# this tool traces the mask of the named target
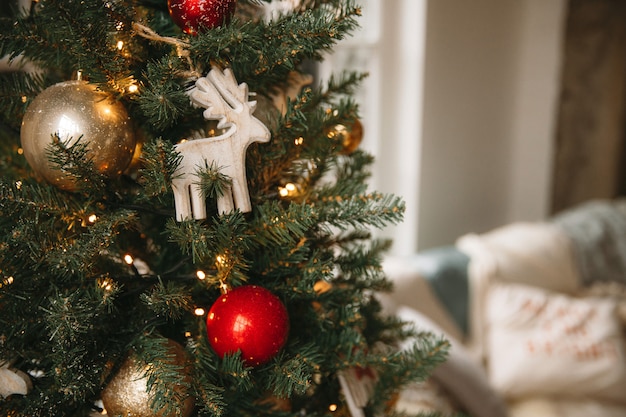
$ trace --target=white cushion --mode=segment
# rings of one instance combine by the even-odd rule
[[[438,413],[443,416],[452,416],[458,414],[458,409],[454,401],[447,392],[443,391],[440,385],[432,377],[422,382],[416,382],[411,384],[401,391],[395,404],[396,410],[409,414],[414,415],[421,413]]]
[[[496,284],[491,287],[487,298],[486,317],[488,328],[488,373],[492,386],[507,398],[518,398],[536,395],[565,395],[571,397],[593,397],[625,402],[626,367],[623,336],[620,321],[616,313],[616,302],[608,298],[576,298],[521,284]]]

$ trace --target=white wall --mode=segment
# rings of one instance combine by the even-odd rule
[[[480,233],[513,221],[542,219],[548,214],[550,182],[552,164],[554,120],[558,88],[561,36],[565,0],[430,0],[428,4],[425,53],[422,145],[420,162],[417,240],[418,249],[453,243],[458,236],[471,232]]]
[[[512,220],[539,219],[546,216],[550,209],[551,178],[553,174],[554,136],[557,128],[556,123],[557,109],[560,92],[560,80],[563,37],[567,0],[527,0],[522,25],[520,50],[517,59],[518,75],[515,93],[514,114],[512,138],[513,164],[511,172],[511,196],[509,202],[508,219]]]

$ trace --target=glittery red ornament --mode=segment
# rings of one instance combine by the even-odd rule
[[[247,365],[256,366],[267,362],[279,352],[286,342],[289,329],[289,319],[286,308],[279,298],[265,288],[253,285],[246,285],[231,290],[219,297],[210,309],[207,319],[207,336],[212,347],[221,358],[226,354],[241,351],[242,358]]]
[[[203,28],[210,29],[229,23],[235,11],[236,4],[236,0],[168,0],[168,7],[170,15],[175,23],[187,34],[195,34]]]

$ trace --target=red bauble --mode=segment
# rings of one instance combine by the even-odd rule
[[[219,297],[210,309],[207,319],[207,336],[212,347],[221,358],[226,354],[241,351],[242,358],[247,365],[256,366],[267,362],[279,352],[286,342],[289,329],[289,319],[286,308],[279,298],[265,288],[253,285],[246,285],[231,290]]]
[[[187,34],[194,34],[203,28],[210,29],[229,23],[235,11],[236,4],[236,0],[168,0],[168,7],[170,15],[175,23]]]

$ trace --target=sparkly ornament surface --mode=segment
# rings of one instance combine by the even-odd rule
[[[209,311],[206,324],[209,342],[217,354],[221,357],[228,353],[234,353],[240,350],[244,361],[247,365],[256,366],[267,362],[277,354],[286,342],[289,329],[289,319],[286,308],[279,298],[265,288],[253,285],[246,285],[231,290],[219,297]]]
[[[121,368],[102,392],[102,401],[108,416],[141,417],[187,417],[192,414],[194,407],[193,399],[189,397],[177,407],[178,411],[167,414],[163,411],[156,414],[151,409],[152,396],[147,391],[147,379],[144,375],[145,369],[151,365],[146,365],[142,368],[135,359],[131,356],[122,364]],[[170,340],[169,350],[176,365],[185,366],[185,353],[183,347]]]
[[[48,148],[53,142],[54,135],[58,135],[61,142],[68,148],[72,146],[79,140],[87,145],[87,157],[91,159],[98,171],[110,177],[119,176],[129,164],[134,153],[136,140],[130,119],[123,105],[108,94],[96,90],[95,86],[83,81],[69,81],[56,84],[46,89],[37,96],[26,110],[21,127],[21,144],[26,158],[32,169],[46,180],[62,189],[71,190],[75,189],[75,179],[60,170],[49,161]]]
[[[235,11],[236,5],[236,0],[168,0],[168,7],[169,13],[173,21],[177,25],[187,34],[195,34],[202,29],[211,29],[229,23]]]

